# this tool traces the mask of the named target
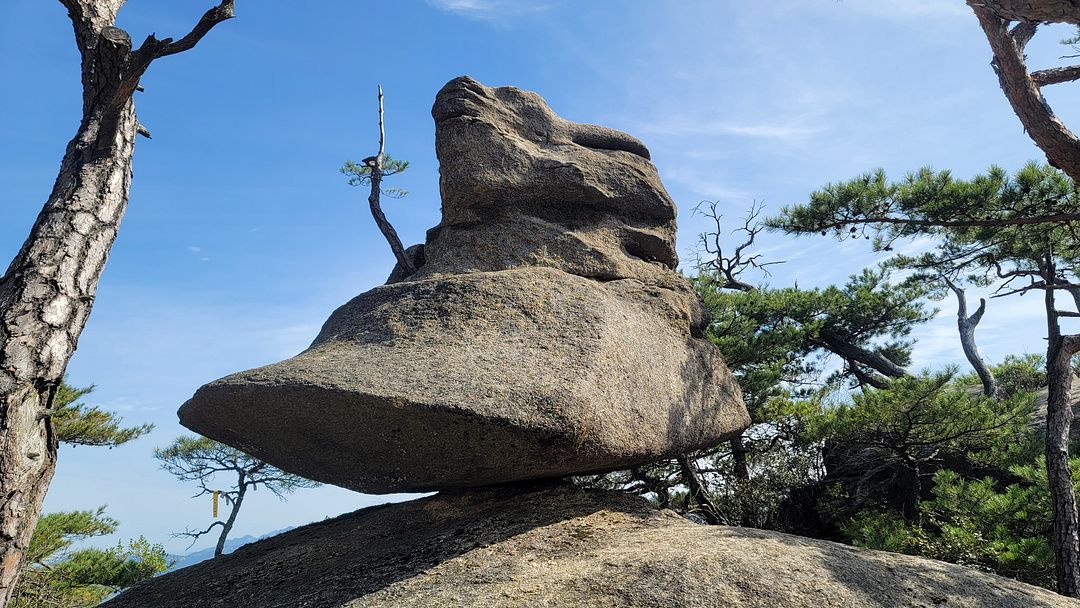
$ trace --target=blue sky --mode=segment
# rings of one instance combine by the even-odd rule
[[[121,412],[131,423],[154,422],[153,435],[115,450],[63,447],[46,510],[89,508],[104,504],[121,523],[120,538],[143,534],[177,552],[188,545],[168,534],[209,523],[210,502],[189,500],[190,490],[158,469],[150,452],[183,432],[174,411],[201,384],[231,372],[280,360],[305,348],[331,310],[384,280],[393,258],[370,218],[361,192],[348,187],[337,169],[345,159],[372,155],[377,143],[374,87],[381,82],[386,92],[387,150],[412,166],[392,184],[410,190],[411,196],[386,208],[406,243],[418,242],[439,217],[438,176],[430,108],[435,93],[449,78],[466,73],[489,85],[509,84],[540,92],[563,117],[627,130],[647,143],[668,189],[680,206],[680,253],[688,260],[705,222],[690,213],[699,200],[717,200],[733,224],[756,199],[774,211],[823,185],[880,166],[896,176],[928,164],[967,177],[996,164],[1013,170],[1038,154],[998,89],[985,39],[962,0],[775,0],[770,2],[621,0],[565,1],[460,0],[324,1],[307,5],[281,0],[237,0],[238,18],[219,26],[194,50],[153,64],[138,98],[139,115],[155,139],[138,141],[130,208],[103,278],[94,311],[69,370],[72,384],[99,386],[89,401]],[[63,8],[46,0],[5,0],[0,32],[0,197],[0,258],[14,256],[50,189],[65,145],[77,127],[80,98],[77,55]],[[760,250],[789,263],[774,269],[773,285],[821,285],[839,281],[875,260],[863,244],[767,235]],[[260,534],[388,500],[332,487],[298,493],[287,504],[257,492],[242,513],[234,535]],[[980,329],[980,344],[988,358],[1044,350],[1039,301],[1018,298],[993,302]],[[185,33],[211,2],[130,0],[119,22],[136,39]],[[918,331],[917,366],[962,362],[950,301],[940,318]],[[1028,50],[1034,65],[1058,65],[1066,29],[1041,33]],[[1078,119],[1076,92],[1062,84],[1048,96],[1064,120]]]

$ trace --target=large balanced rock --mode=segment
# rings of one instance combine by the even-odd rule
[[[365,292],[333,313],[308,351],[284,362],[236,374],[204,386],[179,411],[182,425],[237,447],[292,473],[358,490],[376,493],[454,488],[623,468],[718,443],[749,424],[739,391],[715,347],[704,337],[707,319],[691,286],[675,269],[675,207],[640,141],[618,131],[570,122],[555,115],[538,95],[513,88],[490,88],[461,77],[440,90],[434,108],[444,216],[423,245],[410,248],[419,271],[408,277],[398,268],[388,284]]]
[[[105,604],[107,608],[168,608],[183,607],[302,608],[501,607],[750,608],[1080,608],[1080,603],[1039,588],[947,563],[758,530],[694,524],[669,511],[654,511],[640,498],[612,492],[583,491],[569,486],[552,485],[443,494],[411,502],[370,508],[311,525],[239,549],[235,553],[150,580]]]

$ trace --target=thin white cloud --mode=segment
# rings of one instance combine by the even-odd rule
[[[727,135],[731,136],[764,139],[779,140],[789,142],[800,141],[824,130],[820,127],[791,124],[747,123],[745,124],[719,121],[706,121],[681,120],[661,123],[649,123],[642,126],[642,130],[655,135],[668,137],[711,136]]]
[[[733,188],[728,184],[716,178],[714,172],[689,166],[681,166],[675,165],[662,167],[660,172],[664,182],[671,182],[679,184],[692,191],[694,195],[707,200],[715,200],[741,202],[752,200],[750,193],[740,189]]]
[[[189,245],[187,248],[193,255],[197,257],[200,262],[208,262],[211,258],[203,254],[203,250],[202,247],[194,245]]]
[[[447,12],[470,18],[489,21],[499,20],[544,11],[550,6],[546,3],[534,2],[527,0],[426,0],[429,5]]]

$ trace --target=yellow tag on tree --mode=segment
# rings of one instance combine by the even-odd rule
[[[219,492],[220,491],[214,490],[213,493],[213,518],[217,518],[218,516]]]

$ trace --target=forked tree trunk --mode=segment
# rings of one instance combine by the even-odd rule
[[[56,182],[24,245],[0,280],[0,608],[9,601],[44,498],[56,466],[57,441],[49,418],[55,394],[89,315],[99,280],[128,203],[135,136],[146,131],[137,122],[132,95],[153,59],[192,48],[213,25],[232,16],[232,0],[211,9],[188,35],[176,42],[149,37],[139,49],[133,51],[130,36],[112,25],[124,0],[62,0],[74,25],[76,41],[82,58],[83,116],[76,134],[67,147]]]
[[[1032,141],[1046,154],[1048,162],[1080,182],[1080,138],[1073,134],[1056,115],[1042,94],[1041,86],[1074,80],[1073,76],[1060,77],[1066,70],[1049,70],[1032,74],[1027,68],[1024,48],[1033,35],[1039,22],[1080,23],[1080,6],[1073,0],[966,0],[978,19],[993,53],[993,67],[998,76],[1001,89]],[[1013,21],[1020,23],[1011,30],[1008,25]]]
[[[947,284],[956,296],[958,301],[957,324],[962,348],[966,358],[979,377],[983,387],[983,394],[988,397],[994,397],[997,392],[997,383],[993,373],[981,356],[978,350],[975,338],[975,330],[984,315],[986,307],[986,299],[980,299],[980,305],[976,311],[969,316],[967,312],[967,302],[965,290],[948,281]]]

